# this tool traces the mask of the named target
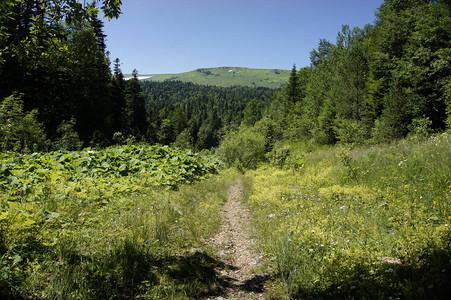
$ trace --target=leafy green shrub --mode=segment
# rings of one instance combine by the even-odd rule
[[[5,151],[5,150],[21,152],[27,152],[43,150],[46,146],[46,139],[43,127],[44,126],[37,121],[37,110],[34,110],[28,113],[23,112],[23,102],[20,96],[15,94],[4,99],[0,105],[0,151]]]
[[[255,124],[254,128],[264,136],[265,140],[265,152],[270,152],[273,148],[276,142],[281,139],[283,135],[282,130],[280,124],[269,118],[265,117],[259,121]]]
[[[199,274],[195,270],[214,270],[216,264],[214,259],[206,254],[191,264],[193,257],[185,257],[186,247],[201,247],[212,232],[219,228],[218,213],[225,198],[228,183],[216,176],[196,185],[180,185],[203,179],[218,171],[219,163],[215,158],[167,147],[143,146],[114,147],[100,150],[62,151],[24,155],[11,152],[0,153],[0,299],[127,299],[164,290],[170,285],[174,294],[183,295],[190,293],[190,299],[200,299],[203,291],[215,288],[216,277]],[[175,276],[169,273],[177,268],[184,270]],[[165,299],[174,297],[157,295],[153,298]],[[192,281],[197,285],[191,288],[184,286]],[[179,278],[186,276],[185,269],[189,277],[180,283]],[[178,187],[177,191],[165,187]]]
[[[448,131],[451,131],[451,82],[449,82],[445,87],[445,94],[444,92],[445,97],[446,111],[447,117],[446,122]]]
[[[348,119],[338,119],[336,127],[337,137],[340,143],[349,144],[362,144],[367,138],[367,131],[361,122],[356,120]]]
[[[256,99],[252,99],[248,104],[243,112],[244,116],[243,120],[243,124],[247,126],[252,126],[258,121],[262,118],[261,109],[259,101]]]
[[[245,169],[255,169],[258,165],[266,160],[265,155],[265,136],[253,128],[243,127],[238,131],[232,131],[225,136],[217,152],[220,157],[227,165],[236,167],[242,171]]]
[[[411,124],[409,127],[410,133],[408,134],[408,138],[410,139],[414,139],[423,140],[428,138],[432,133],[432,122],[428,117],[424,117],[422,118],[417,118],[413,119]]]
[[[284,166],[288,158],[290,157],[291,151],[290,147],[286,145],[282,145],[280,146],[276,146],[271,152],[267,154],[268,159],[271,164],[275,166],[282,167]]]
[[[83,144],[80,140],[78,133],[74,129],[76,122],[73,117],[70,121],[64,121],[58,126],[57,131],[59,138],[54,142],[56,150],[68,150],[72,151],[76,150],[80,150]]]
[[[124,143],[125,139],[122,133],[123,132],[116,132],[113,134],[113,138],[112,138],[114,142],[118,145],[122,145]]]
[[[193,148],[194,140],[191,134],[189,129],[185,129],[178,135],[174,143],[173,142],[173,146],[180,148],[187,149],[191,149]]]

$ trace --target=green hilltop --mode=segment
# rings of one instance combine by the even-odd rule
[[[158,74],[140,75],[141,80],[160,81],[175,81],[190,82],[203,85],[210,85],[223,87],[236,86],[262,87],[275,88],[279,88],[288,82],[290,71],[288,70],[276,69],[257,69],[238,67],[218,67],[216,68],[203,68],[188,72],[176,74]]]

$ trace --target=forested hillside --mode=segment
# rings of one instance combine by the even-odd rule
[[[150,129],[149,138],[155,142],[166,144],[173,144],[182,147],[199,149],[208,149],[218,146],[221,137],[229,130],[237,127],[242,123],[251,124],[260,119],[263,108],[268,105],[271,96],[274,90],[267,88],[253,88],[241,86],[227,87],[229,88],[199,85],[177,81],[163,82],[151,82],[143,81],[141,84],[146,101],[146,108],[150,122]]]

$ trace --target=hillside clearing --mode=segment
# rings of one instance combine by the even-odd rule
[[[146,79],[142,78],[144,80],[164,82],[162,81],[174,81],[191,82],[196,84],[217,86],[222,87],[239,86],[258,87],[279,88],[286,84],[287,84],[290,73],[290,70],[272,69],[257,69],[237,67],[220,67],[216,68],[202,68],[187,72],[176,74],[151,74],[141,75],[144,77],[150,77]],[[124,75],[127,77],[131,75]]]

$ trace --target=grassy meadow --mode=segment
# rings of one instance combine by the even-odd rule
[[[188,72],[177,74],[161,74],[145,75],[151,77],[143,80],[160,81],[172,81],[177,80],[185,82],[190,82],[205,85],[211,85],[223,87],[238,86],[260,87],[279,88],[287,83],[290,74],[290,70],[268,69],[256,69],[237,67],[219,67],[217,68],[203,68]]]
[[[287,148],[290,154],[282,168],[266,165],[247,173],[246,177],[252,187],[248,197],[248,204],[254,213],[254,220],[260,243],[269,259],[268,268],[274,274],[272,296],[277,299],[306,298],[323,298],[372,299],[376,298],[443,299],[450,292],[451,268],[451,137],[445,134],[422,141],[402,141],[387,145],[351,149],[340,146],[312,151],[307,145],[291,145]]]

